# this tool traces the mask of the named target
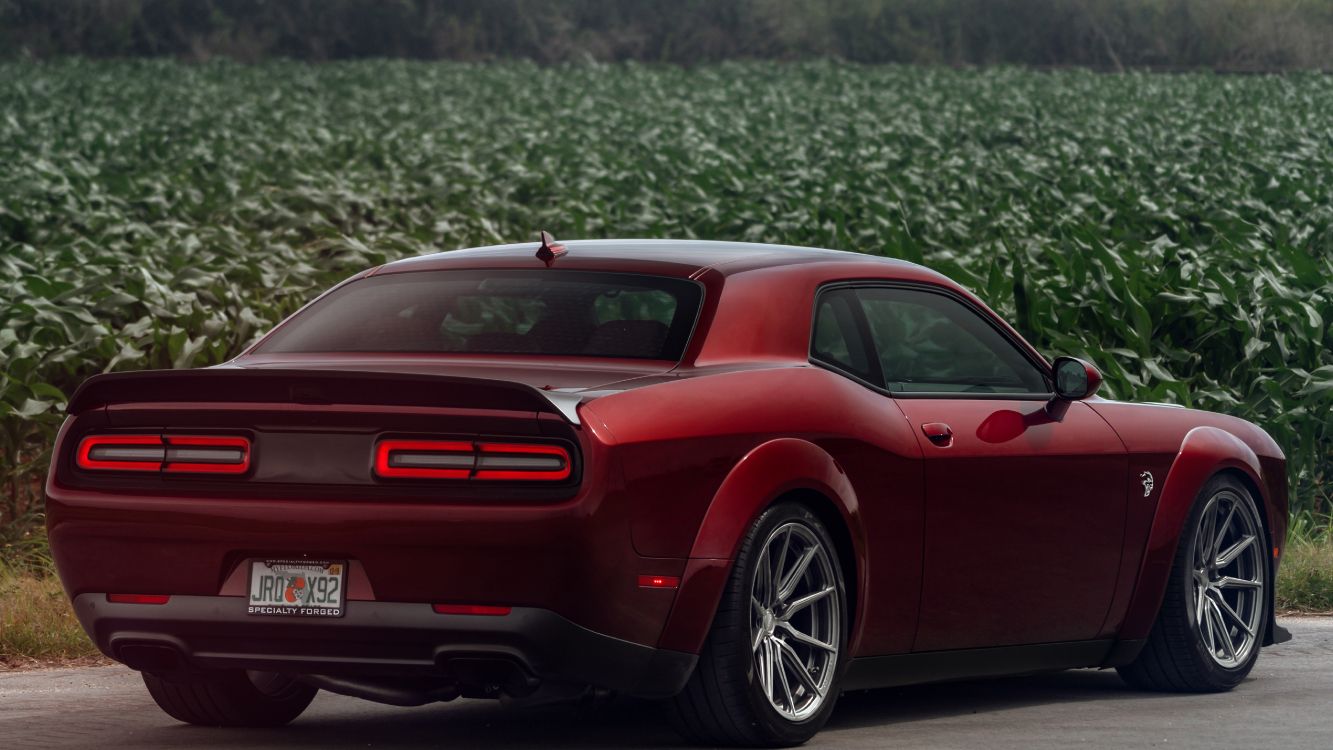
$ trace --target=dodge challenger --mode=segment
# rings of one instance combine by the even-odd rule
[[[89,378],[70,399],[47,481],[49,538],[59,573],[82,626],[106,655],[138,671],[162,710],[182,722],[215,726],[276,726],[297,718],[320,689],[403,706],[477,696],[518,700],[604,691],[664,701],[682,734],[701,743],[765,746],[797,745],[816,734],[845,690],[1070,668],[1114,668],[1136,689],[1207,692],[1235,687],[1282,632],[1273,621],[1273,583],[1287,531],[1286,459],[1263,429],[1240,419],[1185,408],[1102,399],[1096,367],[1075,357],[1045,358],[973,294],[939,273],[905,262],[831,250],[702,241],[581,241],[558,244],[543,232],[541,241],[415,257],[364,271],[321,295],[226,364],[205,369],[114,373]]]

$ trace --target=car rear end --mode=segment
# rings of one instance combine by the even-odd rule
[[[55,563],[81,623],[103,652],[135,669],[160,675],[191,675],[232,668],[309,676],[318,685],[388,702],[413,703],[450,695],[527,695],[543,683],[591,685],[643,696],[673,695],[689,676],[696,656],[656,648],[685,560],[642,558],[632,547],[628,503],[619,497],[613,448],[558,397],[518,380],[349,367],[310,369],[275,366],[271,357],[266,367],[113,374],[93,378],[75,395],[55,446],[47,485],[49,534]]]

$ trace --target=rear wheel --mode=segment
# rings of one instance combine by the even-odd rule
[[[1246,487],[1233,476],[1219,475],[1210,480],[1200,492],[1182,533],[1161,610],[1145,647],[1134,662],[1117,670],[1130,685],[1145,689],[1188,692],[1216,692],[1230,689],[1244,679],[1254,665],[1268,621],[1269,562],[1266,539],[1255,500]]]
[[[673,722],[684,736],[699,743],[774,746],[801,744],[812,737],[828,719],[837,700],[847,634],[846,596],[842,573],[832,539],[820,520],[802,504],[784,503],[772,507],[758,518],[745,537],[695,672],[683,692],[673,700]]]
[[[150,694],[161,709],[174,718],[190,724],[224,727],[272,727],[286,724],[298,717],[314,699],[317,689],[283,675],[235,670],[211,675],[169,680],[144,672],[143,678]]]

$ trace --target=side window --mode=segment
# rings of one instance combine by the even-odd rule
[[[873,376],[870,360],[857,326],[855,308],[857,301],[853,291],[845,289],[822,293],[818,297],[812,337],[811,354],[812,358],[840,369],[863,379],[870,380]]]
[[[1043,393],[1050,391],[1045,377],[1029,359],[981,316],[950,296],[926,291],[894,288],[860,288],[857,293],[869,326],[886,389],[893,393]]]

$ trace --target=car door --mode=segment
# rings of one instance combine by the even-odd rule
[[[1107,423],[1083,403],[1069,403],[1067,409],[1048,412],[1050,385],[1045,370],[982,311],[945,288],[903,285],[847,287],[840,292],[854,294],[873,348],[878,384],[906,416],[922,447],[926,501],[922,590],[915,651],[928,651],[1097,639],[1114,592],[1123,539],[1129,464],[1122,444]]]

